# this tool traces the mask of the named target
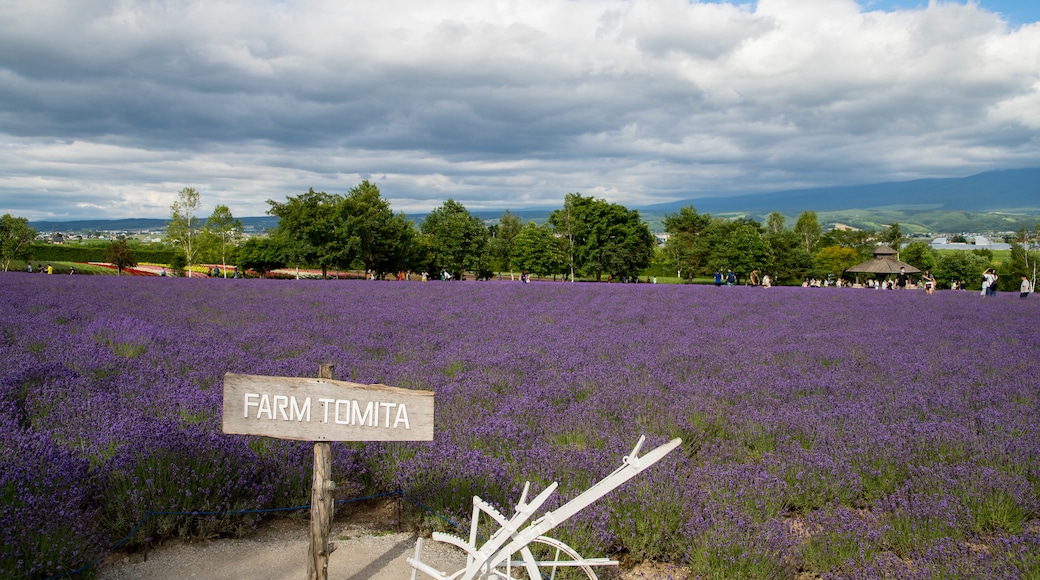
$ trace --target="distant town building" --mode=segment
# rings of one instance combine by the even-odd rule
[[[968,243],[953,243],[949,242],[947,237],[940,237],[936,238],[930,243],[930,247],[937,250],[969,250],[986,249],[994,251],[999,250],[1009,250],[1012,245],[1005,243],[994,243],[987,237],[981,235],[977,235],[970,238]]]

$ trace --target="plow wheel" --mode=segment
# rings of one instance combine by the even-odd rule
[[[545,536],[540,536],[519,552],[514,554],[510,561],[499,566],[495,571],[502,579],[556,580],[573,580],[578,579],[597,580],[597,576],[593,570],[576,551],[561,541]]]

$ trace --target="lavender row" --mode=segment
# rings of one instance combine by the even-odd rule
[[[0,276],[1,429],[5,507],[0,565],[28,578],[66,570],[128,532],[147,511],[207,511],[299,505],[309,495],[309,445],[220,433],[221,379],[225,372],[313,377],[320,363],[333,363],[339,379],[436,391],[436,439],[429,443],[373,443],[336,446],[337,476],[360,492],[400,488],[444,513],[465,519],[474,493],[508,508],[527,479],[539,488],[558,480],[557,504],[580,492],[614,468],[641,433],[655,443],[680,435],[685,444],[663,462],[569,522],[559,534],[581,552],[680,562],[702,577],[775,577],[807,572],[827,577],[1014,577],[1036,573],[1040,548],[1040,400],[1038,396],[1040,303],[1007,295],[985,301],[973,293],[874,292],[854,289],[742,288],[638,285],[130,279]],[[159,517],[135,538],[245,532],[253,519]],[[51,538],[44,554],[36,537]]]

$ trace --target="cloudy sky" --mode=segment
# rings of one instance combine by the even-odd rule
[[[238,217],[264,215],[268,198],[281,201],[312,189],[342,194],[365,178],[376,183],[395,211],[426,212],[451,197],[472,209],[559,207],[566,192],[578,192],[634,207],[665,201],[819,186],[969,175],[994,169],[1040,166],[1040,3],[1035,1],[763,0],[747,3],[647,0],[0,0],[0,211],[35,220],[166,217],[181,188],[200,190],[204,213],[223,203]]]

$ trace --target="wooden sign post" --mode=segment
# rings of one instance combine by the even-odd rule
[[[308,564],[308,579],[327,580],[328,557],[336,547],[329,541],[335,505],[334,496],[335,483],[331,476],[331,441],[428,441],[433,439],[434,397],[432,391],[419,391],[379,385],[365,385],[333,380],[333,365],[320,365],[319,378],[275,377],[225,373],[223,397],[223,432],[230,434],[264,435],[277,438],[315,442],[311,510],[311,537]]]
[[[336,482],[332,479],[331,456],[331,442],[315,442],[310,516],[310,538],[307,579],[326,580],[329,556],[336,548],[335,544],[329,541],[335,509],[334,491]],[[322,364],[319,371],[319,378],[333,379],[333,366],[329,364]]]

